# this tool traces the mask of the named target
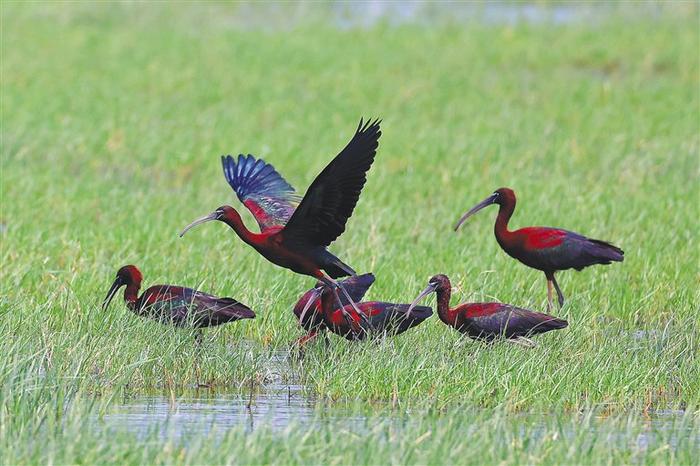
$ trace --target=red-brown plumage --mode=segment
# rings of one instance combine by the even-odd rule
[[[529,249],[545,249],[561,245],[567,233],[564,230],[538,227],[527,227],[516,231],[515,233],[524,237],[524,248]]]
[[[357,303],[357,308],[364,315],[364,319],[351,305],[346,305],[344,310],[338,309],[335,301],[328,287],[323,286],[321,291],[322,311],[325,326],[334,333],[352,341],[385,335],[390,336],[398,335],[418,325],[432,315],[432,308],[425,306],[419,306],[409,309],[409,304],[398,304],[375,301]]]
[[[451,284],[447,276],[440,274],[431,278],[426,289],[415,299],[411,306],[415,306],[422,298],[433,292],[437,293],[437,309],[440,320],[451,327],[473,339],[485,341],[492,341],[500,338],[511,339],[526,338],[533,335],[563,328],[568,325],[567,321],[545,314],[532,311],[501,303],[466,303],[450,308]]]
[[[258,204],[250,200],[244,200],[243,204],[253,215],[257,219],[259,219],[264,222],[270,222],[270,217],[266,211]],[[270,228],[268,227],[266,230]]]
[[[125,285],[124,298],[128,307],[131,311],[140,316],[154,319],[164,323],[180,326],[206,327],[219,325],[237,320],[255,317],[255,313],[245,305],[231,298],[221,298],[189,288],[170,285],[154,285],[143,292],[139,298],[138,294],[142,280],[142,275],[138,268],[132,265],[128,265],[120,268],[103,304],[103,309],[107,308],[112,299],[121,287]]]
[[[317,282],[316,287],[305,292],[293,308],[293,312],[299,321],[300,325],[308,334],[295,341],[300,346],[311,340],[321,332],[325,332],[327,328],[323,319],[321,301],[317,288],[321,287],[323,283]],[[365,294],[375,281],[374,274],[369,273],[350,277],[340,281],[340,283],[355,303],[361,301]],[[341,302],[344,306],[352,304],[345,298],[341,296]]]
[[[466,304],[461,304],[455,308],[456,313],[460,314],[465,318],[474,318],[490,316],[500,311],[502,307],[502,303],[468,303]]]
[[[486,199],[475,206],[463,216],[456,225],[455,230],[469,217],[490,204],[499,204],[499,210],[493,231],[499,244],[507,254],[528,266],[544,272],[548,282],[548,302],[551,308],[551,290],[552,284],[557,291],[560,307],[564,302],[564,297],[554,277],[555,272],[572,268],[578,270],[597,264],[608,264],[612,262],[624,260],[624,251],[611,244],[603,241],[591,239],[577,233],[558,228],[540,227],[526,227],[511,232],[508,228],[508,223],[515,209],[516,199],[514,192],[508,188],[500,188]]]

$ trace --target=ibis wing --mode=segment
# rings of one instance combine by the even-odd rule
[[[541,227],[530,227],[518,230],[514,233],[524,232],[526,252],[541,270],[563,270],[573,268],[580,270],[588,266],[596,264],[609,264],[614,261],[623,261],[625,252],[611,244],[603,241],[591,239],[569,230]]]
[[[368,273],[360,275],[352,276],[340,282],[352,299],[356,303],[361,301],[366,293],[375,281],[375,276],[371,273]],[[341,302],[344,304],[349,304],[344,295],[341,295]]]
[[[546,314],[532,311],[513,306],[509,306],[511,311],[506,325],[505,332],[507,337],[518,336],[525,336],[543,333],[553,330],[564,328],[568,325],[568,321]]]
[[[222,164],[225,177],[239,199],[249,210],[254,216],[260,227],[261,232],[274,227],[283,227],[292,215],[301,198],[294,189],[275,169],[272,165],[249,154],[247,156],[240,154],[236,160],[230,155],[222,156]]]
[[[246,318],[255,318],[255,313],[248,306],[231,298],[221,298],[189,288],[167,285],[157,285],[150,288],[143,294],[141,306],[148,315],[163,321],[171,321],[179,325],[184,325],[191,320],[195,325],[216,325],[230,321]]]
[[[543,333],[551,330],[563,328],[567,326],[567,321],[545,314],[505,304],[495,303],[486,303],[486,305],[490,305],[495,308],[478,316],[471,317],[485,333],[495,335],[502,335],[508,338],[512,338],[518,336],[525,336]]]
[[[171,322],[177,325],[182,325],[186,323],[191,308],[196,307],[192,299],[193,290],[179,286],[163,285],[156,285],[147,289],[142,295],[139,300],[139,314],[148,316],[164,322]]]
[[[283,231],[284,241],[293,243],[326,247],[343,233],[347,220],[352,214],[366,180],[366,173],[373,163],[381,133],[379,120],[363,124],[362,119],[355,134],[347,145],[324,169],[311,184],[300,204],[292,215]]]
[[[255,312],[244,304],[234,299],[227,297],[218,297],[196,291],[194,297],[194,301],[197,305],[199,315],[205,320],[214,325],[245,318],[255,318]]]

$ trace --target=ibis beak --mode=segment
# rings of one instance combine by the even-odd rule
[[[309,298],[299,317],[300,324],[302,322],[305,316],[305,315],[312,305],[316,303],[316,301],[320,298],[321,294],[321,291],[317,288],[312,289],[312,294]]]
[[[430,284],[414,299],[414,300],[410,305],[408,309],[407,313],[410,313],[415,306],[426,296],[436,290],[436,285]]]
[[[493,194],[476,205],[461,217],[455,226],[454,230],[457,231],[461,225],[463,223],[470,217],[482,209],[490,205],[494,204],[498,197],[498,193],[493,193]]]
[[[118,276],[113,283],[110,288],[108,293],[103,302],[102,307],[103,311],[107,309],[113,298],[116,294],[120,287],[124,285],[122,278]]]
[[[211,221],[219,220],[219,213],[215,211],[208,215],[198,219],[187,225],[179,235],[180,237],[184,236],[186,232],[198,225],[204,223]]]

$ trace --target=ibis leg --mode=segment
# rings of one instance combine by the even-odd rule
[[[552,282],[549,276],[547,276],[547,292],[548,296],[547,307],[548,311],[551,311],[552,307],[552,298],[553,300],[552,293],[552,287],[553,289]]]
[[[345,288],[339,283],[337,285],[341,290],[354,309],[368,326],[370,323],[368,317],[362,312],[360,310]]]
[[[294,345],[299,347],[300,348],[302,347],[312,340],[316,338],[317,334],[317,330],[313,330],[299,338],[292,343]]]
[[[349,326],[355,331],[359,331],[359,326],[354,320],[349,312],[345,308],[341,300],[337,291],[339,285],[336,281],[331,278],[324,275],[320,275],[319,280],[323,282],[325,286],[329,288],[333,293],[335,297],[338,307]],[[326,311],[322,309],[322,314]],[[357,313],[361,315],[363,314]]]
[[[551,279],[552,277],[552,282],[557,293],[558,299],[558,301],[560,308],[563,307],[565,301],[564,298],[563,294],[554,276],[554,274],[552,274]]]
[[[344,315],[347,319],[351,319],[351,317],[344,308],[342,303],[337,292],[337,289],[340,289],[343,293],[348,301],[359,316],[367,325],[371,325],[367,316],[363,313],[360,310],[345,288],[339,283],[333,279],[329,277],[324,276],[322,280],[326,285],[332,288],[339,306]],[[348,324],[352,325],[350,321],[348,320]]]
[[[351,314],[347,311],[343,305],[338,293],[337,288],[332,288],[337,302],[339,306],[339,308],[343,314],[348,324],[355,333],[362,333],[362,327],[353,319]],[[363,313],[359,312],[355,306],[357,313],[360,317],[365,317]]]

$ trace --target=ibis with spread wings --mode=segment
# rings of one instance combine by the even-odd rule
[[[353,137],[343,150],[327,165],[311,184],[303,198],[298,195],[290,184],[269,164],[252,156],[239,155],[237,160],[230,156],[222,157],[224,174],[240,201],[250,210],[260,227],[260,233],[251,232],[244,224],[239,214],[233,207],[226,205],[220,207],[210,214],[193,222],[182,231],[181,236],[194,226],[207,222],[217,220],[224,222],[246,243],[271,262],[300,274],[308,275],[316,278],[333,289],[338,300],[337,288],[341,289],[349,301],[356,307],[347,292],[335,279],[340,277],[357,274],[353,269],[327,250],[328,246],[344,232],[347,221],[352,214],[366,180],[366,174],[374,160],[381,134],[379,120],[363,123],[362,119]]]

